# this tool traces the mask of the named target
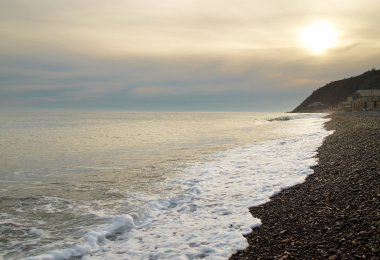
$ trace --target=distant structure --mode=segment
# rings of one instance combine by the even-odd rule
[[[379,103],[380,101],[375,98],[379,96],[378,92],[380,89],[380,70],[372,69],[360,75],[352,77],[331,82],[317,89],[292,111],[297,113],[312,112],[326,112],[340,110],[352,111],[355,110],[370,110],[374,109],[378,110]]]
[[[349,112],[354,111],[380,110],[380,90],[378,89],[370,89],[368,90],[358,90],[351,96],[347,98],[347,100],[342,102],[338,104],[337,110]]]

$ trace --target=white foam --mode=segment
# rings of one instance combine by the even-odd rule
[[[40,237],[44,235],[45,235],[45,231],[44,230],[33,227],[33,228],[30,229],[29,233],[34,234],[32,235],[40,236]]]
[[[283,189],[304,181],[307,175],[312,173],[310,166],[316,164],[316,148],[320,146],[323,140],[330,132],[326,131],[322,125],[326,120],[319,117],[308,116],[303,118],[299,115],[298,122],[280,122],[287,125],[286,131],[292,132],[293,136],[285,139],[273,140],[238,148],[232,149],[212,155],[201,162],[191,165],[183,170],[183,174],[176,179],[168,183],[168,187],[178,186],[180,191],[176,196],[148,201],[142,208],[128,215],[104,216],[110,219],[111,224],[96,231],[90,231],[83,238],[83,242],[71,248],[53,251],[30,259],[65,259],[75,256],[81,256],[85,259],[194,259],[202,258],[213,259],[226,259],[238,249],[244,249],[248,244],[242,234],[249,233],[251,228],[261,224],[260,220],[251,216],[247,208],[267,202],[271,196]]]
[[[72,210],[75,204],[73,201],[57,197],[43,196],[41,196],[36,203],[35,207],[33,209],[34,212],[53,213],[60,213],[64,212],[68,210]]]

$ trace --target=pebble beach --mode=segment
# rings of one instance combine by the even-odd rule
[[[308,176],[305,182],[283,191],[272,197],[270,202],[250,209],[251,215],[261,219],[262,225],[246,236],[250,247],[234,254],[230,259],[330,259],[379,259],[380,253],[380,111],[375,112],[339,113],[330,114],[331,120],[324,126],[329,130],[336,130],[333,134],[327,137],[322,145],[318,150],[318,164],[313,167],[314,174]]]

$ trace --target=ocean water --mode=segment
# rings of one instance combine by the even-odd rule
[[[252,217],[247,208],[268,202],[270,196],[285,188],[301,182],[313,171],[309,167],[316,164],[316,150],[330,133],[323,128],[324,114],[240,113],[194,113],[54,112],[38,113],[0,113],[0,258],[11,259],[226,259],[237,250],[247,247],[247,242],[243,235],[261,223],[259,219]]]

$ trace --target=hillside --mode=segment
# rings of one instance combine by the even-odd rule
[[[332,106],[335,106],[339,103],[346,100],[350,96],[357,90],[366,89],[380,89],[380,70],[373,69],[362,74],[358,76],[332,82],[320,88],[315,91],[298,106],[291,112],[316,112],[320,111],[325,110]]]

